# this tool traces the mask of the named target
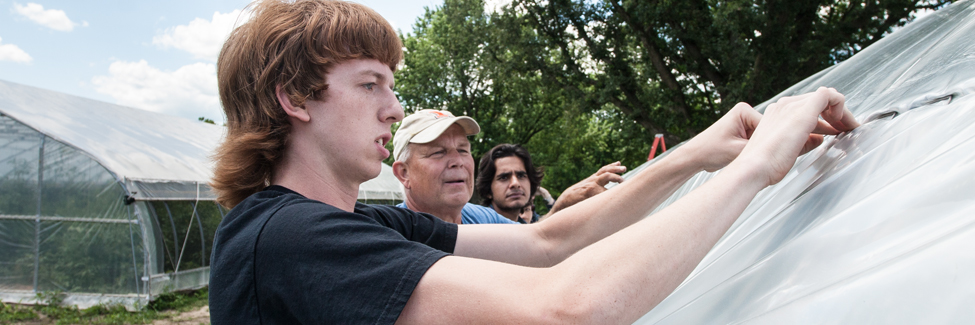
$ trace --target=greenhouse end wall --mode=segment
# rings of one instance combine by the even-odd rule
[[[122,183],[108,170],[84,152],[46,136],[6,116],[0,115],[0,300],[17,303],[38,303],[38,293],[65,293],[64,302],[84,308],[98,304],[121,304],[131,308],[142,307],[153,297],[168,291],[203,287],[207,284],[209,255],[215,230],[224,212],[213,201],[199,201],[192,197],[181,200],[157,201],[131,201]]]

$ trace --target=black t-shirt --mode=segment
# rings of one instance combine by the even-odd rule
[[[398,317],[421,277],[434,262],[453,252],[458,227],[430,215],[393,207],[356,204],[354,213],[346,212],[327,204],[306,198],[284,187],[273,186],[250,196],[228,213],[217,230],[212,254],[209,295],[211,322],[217,324],[393,324]]]

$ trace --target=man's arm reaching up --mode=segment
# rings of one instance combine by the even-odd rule
[[[557,212],[603,192],[607,190],[605,187],[608,183],[613,182],[620,183],[624,180],[620,174],[626,172],[626,168],[618,161],[603,166],[594,174],[564,190],[557,200],[553,203],[551,208],[548,213],[540,218],[544,220]],[[545,190],[539,187],[539,191]],[[547,194],[547,190],[544,194],[543,195]]]

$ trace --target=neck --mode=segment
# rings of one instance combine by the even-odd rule
[[[359,183],[345,180],[325,169],[311,167],[322,165],[318,164],[310,164],[306,161],[291,156],[286,153],[279,164],[275,168],[272,178],[271,184],[286,187],[310,199],[316,200],[336,207],[345,211],[353,212],[358,194]]]
[[[447,222],[458,224],[462,224],[462,213],[463,205],[457,208],[449,207],[433,207],[419,204],[415,201],[408,194],[405,201],[407,208],[413,211],[428,213]]]
[[[521,213],[521,209],[510,209],[512,210],[501,208],[495,204],[491,205],[495,211],[499,214],[513,221],[518,221]]]

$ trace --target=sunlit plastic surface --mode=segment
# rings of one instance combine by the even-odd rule
[[[113,173],[121,181],[150,183],[170,181],[201,184],[205,187],[212,175],[212,164],[209,157],[223,135],[224,128],[196,121],[128,108],[42,89],[0,81],[0,112],[60,142],[69,144],[89,155]],[[131,195],[140,198],[146,194],[136,191]]]
[[[847,96],[847,105],[864,125],[854,131],[828,138],[822,146],[800,158],[783,181],[760,192],[736,222],[678,289],[636,323],[641,324],[900,324],[971,323],[975,316],[975,91],[975,1],[962,1],[906,26],[848,60],[811,77],[784,92],[781,96],[805,93],[822,86],[835,87]],[[692,179],[664,204],[679,198],[713,176],[703,172]]]

